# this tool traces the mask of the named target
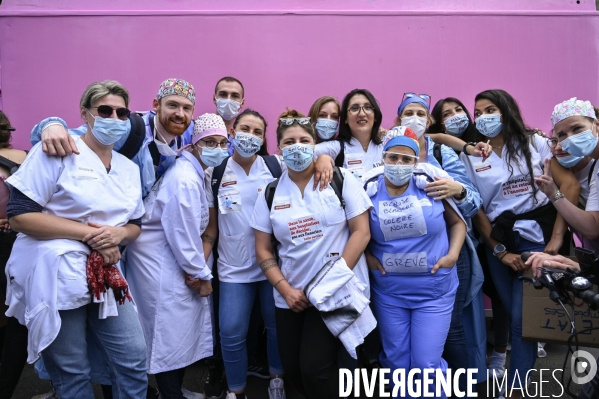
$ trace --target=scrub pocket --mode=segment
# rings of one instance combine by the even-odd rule
[[[331,190],[327,191],[320,196],[322,211],[322,215],[324,219],[327,226],[331,226],[337,224],[347,221],[345,211],[341,205],[340,201],[336,194]]]
[[[220,233],[219,240],[219,258],[221,258],[223,263],[232,266],[245,266],[249,261],[249,253],[248,253],[245,241],[244,234],[228,236]]]
[[[455,265],[453,268],[439,268],[433,276],[434,284],[434,292],[435,298],[440,298],[453,293],[454,297],[459,283],[457,275],[457,269]]]

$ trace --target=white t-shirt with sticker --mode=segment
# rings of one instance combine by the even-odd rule
[[[346,205],[344,211],[333,189],[329,185],[324,191],[312,190],[313,177],[306,186],[303,197],[296,184],[291,180],[285,171],[281,177],[273,199],[272,210],[269,210],[263,191],[259,194],[250,224],[252,228],[270,234],[274,234],[280,244],[278,248],[279,258],[279,265],[284,276],[292,287],[303,290],[320,269],[330,260],[336,259],[342,255],[350,235],[347,221],[367,211],[372,207],[372,203],[362,188],[361,183],[348,171],[340,168],[344,176],[343,195]],[[369,286],[368,271],[363,254],[353,270],[356,276],[366,288],[365,293],[369,297]],[[274,289],[275,305],[280,308],[288,308],[284,298]]]
[[[354,137],[352,137],[349,144],[344,142],[344,162],[343,167],[351,172],[354,176],[362,181],[364,174],[372,169],[382,165],[382,160],[383,144],[376,145],[371,140],[365,153],[360,142]],[[317,144],[315,148],[315,158],[323,154],[329,155],[334,161],[340,152],[340,142],[337,140],[330,141]]]
[[[211,185],[213,172],[213,168],[209,168],[205,171],[206,175],[206,192],[209,208],[218,208],[218,222],[219,236],[218,249],[219,257],[217,263],[219,280],[230,283],[247,283],[265,280],[266,278],[256,261],[254,232],[249,223],[259,192],[274,179],[262,157],[258,156],[251,168],[248,176],[243,169],[233,158],[229,158],[218,192],[218,203],[215,204]]]
[[[511,211],[518,215],[535,209],[548,203],[549,199],[538,189],[536,195],[537,203],[535,203],[532,195],[533,191],[528,173],[528,168],[524,159],[521,159],[521,165],[512,164],[513,175],[508,168],[507,150],[504,145],[501,158],[493,152],[490,157],[483,162],[481,157],[468,156],[463,152],[460,157],[464,163],[468,176],[479,191],[483,202],[485,213],[492,223],[505,211]],[[551,158],[552,154],[544,139],[534,134],[535,145],[529,144],[534,175],[536,178],[543,174],[543,167],[545,159]],[[518,231],[523,238],[536,243],[545,243],[541,228],[536,221],[528,220],[520,220],[515,223],[513,231]]]

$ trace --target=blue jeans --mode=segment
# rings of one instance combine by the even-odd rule
[[[471,275],[472,271],[467,246],[463,245],[456,266],[459,283],[451,316],[451,321],[449,330],[445,344],[443,354],[443,359],[445,359],[452,370],[463,369],[469,368],[468,350],[463,322],[464,304],[470,288]],[[466,389],[466,375],[462,375],[459,380],[459,386],[462,390]]]
[[[239,391],[245,388],[247,376],[248,361],[246,343],[251,313],[257,294],[260,300],[262,315],[267,333],[267,350],[270,373],[278,375],[283,374],[283,368],[281,362],[277,342],[273,288],[267,279],[259,282],[249,283],[234,283],[220,282],[220,298],[219,317],[222,354],[229,391]]]
[[[98,319],[99,305],[92,303],[76,309],[60,311],[61,327],[56,339],[42,353],[44,363],[59,397],[65,399],[95,399],[90,378],[91,370],[88,349],[86,329],[89,327],[90,336],[96,341],[104,359],[111,371],[113,395],[115,399],[128,398],[142,399],[146,397],[147,386],[146,345],[139,320],[132,304],[128,301],[118,307],[119,316]]]
[[[497,291],[506,310],[511,320],[511,351],[508,378],[508,388],[513,386],[516,390],[519,386],[518,378],[514,383],[515,370],[517,370],[521,383],[526,384],[526,374],[530,369],[534,368],[537,356],[537,343],[532,341],[524,341],[522,338],[522,315],[523,293],[523,282],[518,279],[523,273],[517,273],[507,266],[502,263],[497,257],[493,256],[492,250],[487,245],[486,249],[490,272]],[[518,253],[529,251],[543,252],[545,244],[534,243],[523,238],[516,232],[514,232]]]

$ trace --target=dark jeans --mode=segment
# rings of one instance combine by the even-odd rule
[[[304,311],[296,313],[289,309],[275,308],[278,344],[280,355],[287,380],[303,395],[310,399],[330,399],[339,397],[339,372],[338,359],[341,342],[333,336],[326,326],[317,308],[311,307]]]
[[[10,399],[18,383],[23,369],[26,363],[27,353],[28,331],[26,327],[20,324],[16,318],[8,317],[5,332],[3,349],[2,354],[2,363],[0,367],[0,399]]]
[[[509,341],[510,321],[508,313],[504,307],[498,292],[495,286],[489,269],[489,265],[485,248],[486,244],[482,243],[477,248],[477,252],[484,274],[483,293],[489,297],[492,303],[494,339],[494,347],[506,347]]]
[[[185,372],[185,368],[179,368],[181,369],[172,370],[160,373],[155,374],[155,376],[160,394],[161,399],[185,399],[181,389]]]
[[[469,368],[467,341],[462,320],[464,305],[470,287],[471,277],[471,265],[466,245],[463,245],[456,265],[459,282],[451,318],[451,322],[442,357],[446,360],[449,366],[453,370]],[[463,392],[466,388],[466,375],[462,374],[459,380],[459,387]]]

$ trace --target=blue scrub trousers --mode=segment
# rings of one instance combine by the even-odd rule
[[[372,308],[379,326],[383,350],[380,357],[381,367],[391,369],[391,373],[396,369],[405,369],[406,378],[410,369],[415,368],[423,369],[427,368],[440,369],[445,372],[447,368],[447,362],[441,358],[449,329],[458,283],[457,271],[454,267],[450,269],[439,269],[436,274],[413,276],[388,273],[384,276],[378,271],[371,271],[371,296]],[[433,383],[428,392],[434,392],[436,388]]]

